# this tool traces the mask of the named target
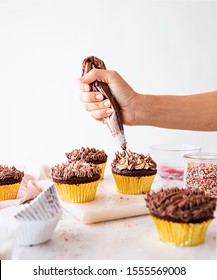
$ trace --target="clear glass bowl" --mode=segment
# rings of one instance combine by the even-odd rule
[[[188,153],[196,153],[201,152],[201,148],[198,146],[182,144],[181,145],[171,144],[160,144],[158,145],[153,145],[149,147],[149,151],[151,156],[156,163],[157,163],[157,167],[158,173],[159,174],[161,178],[168,180],[183,180],[184,176],[184,155]]]

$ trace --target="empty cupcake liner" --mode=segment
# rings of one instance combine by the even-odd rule
[[[44,191],[27,206],[26,208],[15,215],[15,218],[20,221],[37,221],[51,219],[61,211],[61,207],[58,196],[56,190],[55,185],[52,185]]]
[[[48,241],[51,237],[62,215],[62,210],[56,190],[55,185],[52,185],[45,190],[36,198],[28,205],[22,210],[14,216],[18,220],[19,224],[18,243],[19,245],[23,245],[27,246],[40,244]]]
[[[32,221],[19,221],[20,227],[17,239],[18,244],[22,246],[26,246],[37,245],[43,243],[47,241],[51,238],[54,231],[62,215],[62,211],[61,210],[58,214],[51,218],[46,220],[36,221],[30,220]]]

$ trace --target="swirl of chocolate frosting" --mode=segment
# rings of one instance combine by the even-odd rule
[[[119,170],[139,170],[143,169],[147,170],[151,169],[152,170],[156,170],[157,165],[156,164],[153,160],[149,154],[146,157],[145,155],[136,153],[129,150],[126,150],[122,152],[117,151],[115,154],[115,158],[112,162],[111,165],[113,168],[117,168]]]
[[[83,160],[87,162],[105,162],[107,159],[107,154],[102,149],[101,151],[97,149],[93,148],[86,148],[82,147],[81,149],[75,149],[68,153],[66,153],[66,157],[68,158],[69,162],[80,160]]]
[[[151,215],[155,216],[155,217],[174,222],[183,223],[199,223],[213,218],[213,214],[216,208],[216,198],[208,196],[201,190],[193,190],[189,188],[185,189],[181,189],[174,187],[175,188],[161,189],[160,191],[154,192],[148,194],[146,199],[146,204],[149,209]]]
[[[82,160],[78,160],[80,161],[69,162],[55,165],[55,166],[51,168],[52,172],[51,174],[53,178],[61,179],[65,180],[70,179],[74,177],[86,177],[90,178],[94,176],[95,175],[100,175],[101,173],[101,168],[97,165],[92,163],[88,163]]]
[[[10,167],[6,165],[0,165],[0,180],[13,179],[17,181],[21,181],[24,175],[24,172],[22,172],[16,169],[14,166]]]

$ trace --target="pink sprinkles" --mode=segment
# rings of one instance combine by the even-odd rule
[[[216,196],[217,198],[217,164],[211,163],[196,163],[190,162],[187,164],[186,177],[186,187],[189,187],[193,189],[197,189],[198,188],[202,190],[207,194],[211,196]]]

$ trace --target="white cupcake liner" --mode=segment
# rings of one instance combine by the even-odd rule
[[[20,221],[38,221],[50,219],[54,217],[61,211],[61,207],[60,203],[59,198],[56,191],[55,185],[53,184],[45,190],[28,205],[25,209],[21,211],[16,215],[15,216],[16,219]]]
[[[26,246],[35,245],[43,243],[50,239],[62,215],[62,210],[58,196],[56,190],[55,185],[52,185],[46,189],[36,198],[28,205],[22,210],[14,216],[18,220],[19,224],[18,244]]]
[[[26,246],[35,245],[43,243],[47,241],[51,238],[54,231],[62,215],[62,210],[60,210],[58,214],[57,214],[53,217],[49,219],[43,220],[31,220],[27,221],[25,220],[21,221],[21,219],[19,222],[20,226],[18,236],[18,240],[17,240],[19,245]]]

